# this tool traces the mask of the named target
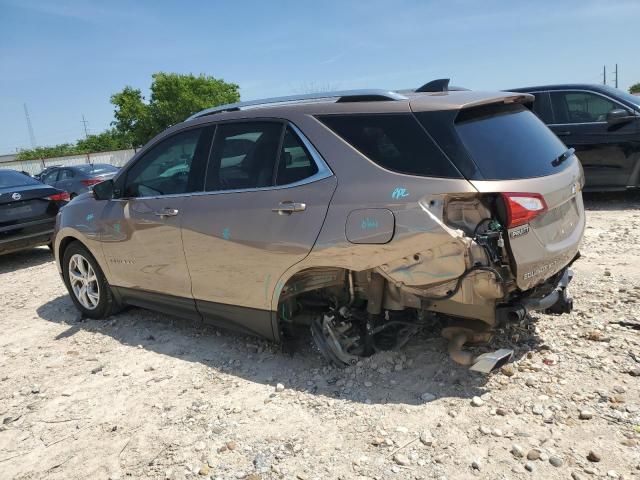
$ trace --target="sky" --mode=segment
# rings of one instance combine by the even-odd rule
[[[209,75],[239,84],[242,100],[330,89],[372,88],[401,89],[419,86],[434,78],[451,78],[452,84],[478,90],[497,90],[534,85],[571,82],[602,83],[603,64],[607,67],[608,83],[613,85],[613,68],[618,63],[620,89],[640,81],[640,46],[637,33],[640,25],[640,0],[458,0],[332,1],[217,1],[213,0],[161,1],[0,0],[0,154],[31,146],[23,105],[27,105],[38,146],[74,141],[84,136],[83,114],[90,134],[109,128],[114,115],[109,96],[129,85],[148,93],[152,74],[158,71]]]

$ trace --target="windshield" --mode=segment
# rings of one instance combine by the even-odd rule
[[[11,170],[0,170],[0,188],[12,188],[24,186],[37,185],[41,185],[39,182],[28,176],[19,172]]]
[[[640,96],[630,94],[625,91],[608,86],[604,86],[600,88],[602,88],[608,92],[611,96],[618,97],[625,101],[633,104],[640,109]]]

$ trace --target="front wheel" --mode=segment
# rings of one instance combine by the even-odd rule
[[[115,312],[116,306],[111,289],[101,269],[89,251],[81,243],[74,242],[65,250],[62,261],[64,282],[76,307],[87,317],[97,319],[103,319]]]

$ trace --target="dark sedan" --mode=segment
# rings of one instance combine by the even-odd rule
[[[51,186],[45,185],[30,177],[14,170],[0,169],[0,255],[37,246],[50,244],[57,214],[59,210],[69,199],[69,194]]]
[[[78,165],[54,168],[42,175],[40,181],[47,184],[68,192],[71,199],[82,193],[90,191],[93,185],[112,178],[117,173],[119,169],[109,164],[84,164]]]
[[[534,111],[567,146],[573,147],[584,168],[586,183],[585,190],[621,190],[627,188],[640,187],[640,97],[605,85],[577,84],[564,84],[512,89],[508,91],[531,93],[535,96]]]

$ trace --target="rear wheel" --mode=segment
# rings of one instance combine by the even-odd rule
[[[74,242],[65,250],[62,263],[64,280],[73,302],[83,315],[90,318],[103,319],[116,312],[116,304],[111,289],[102,271],[94,258],[86,248],[78,242]]]

